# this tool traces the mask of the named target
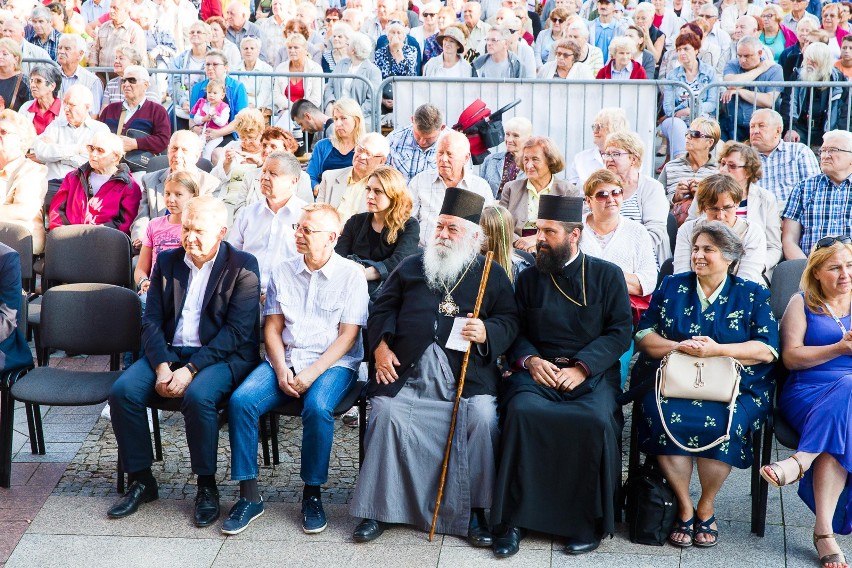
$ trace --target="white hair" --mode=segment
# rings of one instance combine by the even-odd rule
[[[240,47],[241,49],[246,42],[251,42],[255,43],[258,48],[262,48],[262,42],[260,38],[255,36],[245,36],[240,42]]]
[[[148,72],[144,67],[137,65],[130,65],[124,68],[124,77],[131,73],[137,76],[137,78],[143,81],[150,82],[150,76]]]
[[[83,106],[87,106],[90,110],[94,103],[92,92],[80,83],[76,83],[67,89],[63,98],[63,102],[67,99],[73,99],[79,101]]]
[[[390,146],[387,138],[376,132],[372,132],[365,135],[359,142],[362,147],[369,144],[371,148],[371,153],[387,157],[390,153]]]
[[[835,138],[841,138],[845,143],[848,148],[852,148],[852,132],[841,130],[836,129],[826,132],[823,137],[824,143],[825,146],[825,140],[830,137]]]
[[[588,40],[590,36],[589,29],[583,21],[576,21],[570,25],[568,29],[571,30],[575,30],[579,31],[581,36]]]
[[[77,50],[81,52],[85,52],[87,48],[86,42],[80,35],[74,34],[62,34],[59,39],[58,44],[65,40],[69,40],[73,42],[74,46]]]
[[[446,291],[445,286],[452,286],[461,276],[480,251],[484,238],[484,234],[479,225],[464,219],[460,219],[461,223],[465,230],[465,234],[459,240],[443,239],[436,235],[427,245],[423,255],[424,273],[427,285],[431,289],[442,293]]]

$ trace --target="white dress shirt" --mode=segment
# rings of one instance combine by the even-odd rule
[[[109,133],[109,129],[104,123],[88,118],[77,127],[71,126],[64,116],[59,116],[47,126],[42,134],[35,139],[32,149],[36,158],[47,166],[47,180],[62,179],[70,172],[79,167],[88,161],[88,154],[84,148],[97,133]]]
[[[409,189],[413,204],[411,216],[417,219],[420,225],[420,237],[419,246],[424,249],[434,233],[436,223],[443,201],[447,186],[439,175],[437,169],[429,169],[414,176],[409,183]],[[494,204],[494,198],[489,184],[482,178],[466,171],[461,181],[456,187],[476,193],[484,197],[486,206]]]
[[[305,202],[294,195],[287,201],[286,205],[274,213],[269,207],[266,199],[254,203],[242,209],[238,215],[227,239],[235,248],[252,254],[258,259],[261,275],[261,291],[266,291],[272,269],[284,259],[296,255],[294,230],[291,226],[299,221]]]
[[[195,347],[201,347],[200,332],[200,319],[204,298],[214,263],[221,251],[221,247],[219,247],[215,256],[209,261],[204,263],[201,268],[197,268],[187,253],[184,257],[184,262],[190,269],[186,293],[182,311],[177,322],[172,346]]]
[[[273,270],[268,287],[264,315],[283,314],[285,321],[282,337],[285,348],[286,364],[298,373],[312,364],[329,348],[339,335],[340,324],[367,325],[368,293],[362,266],[333,253],[328,262],[320,269],[312,272],[306,265],[302,256],[294,256],[278,264]],[[334,364],[356,371],[363,358],[363,342],[359,334],[352,348]]]
[[[575,155],[569,167],[566,179],[569,182],[581,187],[592,173],[597,170],[605,168],[600,152],[596,147],[581,151]]]

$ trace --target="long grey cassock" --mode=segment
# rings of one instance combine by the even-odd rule
[[[375,519],[389,523],[409,524],[425,531],[430,530],[456,391],[457,381],[443,352],[434,342],[421,357],[402,389],[395,397],[379,396],[372,398],[372,409],[365,439],[367,452],[350,508],[352,516]],[[499,440],[495,397],[488,394],[461,398],[444,493],[435,532],[467,536],[471,507],[490,507],[495,477],[495,451]],[[396,455],[396,460],[382,458]]]

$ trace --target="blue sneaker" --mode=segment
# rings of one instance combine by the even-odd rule
[[[221,533],[228,535],[235,535],[240,533],[246,529],[250,523],[262,515],[265,509],[262,497],[260,502],[256,503],[245,498],[241,497],[235,505],[230,509],[229,516],[223,523]]]
[[[322,532],[327,526],[327,519],[320,499],[316,497],[312,497],[306,500],[303,500],[301,509],[303,520],[302,526],[303,530],[306,534],[314,534]]]

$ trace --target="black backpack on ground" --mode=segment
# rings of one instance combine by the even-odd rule
[[[625,485],[625,508],[626,518],[629,528],[629,538],[632,543],[659,546],[665,545],[677,516],[677,501],[674,493],[655,460],[650,456],[636,471],[630,474]]]

